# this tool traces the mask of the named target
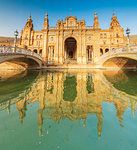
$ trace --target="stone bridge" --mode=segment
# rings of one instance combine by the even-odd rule
[[[105,66],[112,67],[118,66],[121,67],[137,67],[137,45],[127,45],[127,46],[114,49],[113,49],[102,55],[99,59],[100,60],[96,60],[95,63],[98,64],[99,67],[107,67]]]
[[[30,50],[25,49],[16,47],[15,49],[15,47],[7,46],[0,46],[0,63],[7,62],[5,61],[11,62],[15,62],[13,63],[19,64],[25,67],[27,66],[27,68],[36,67],[41,67],[43,63],[42,58],[41,56],[34,52]]]

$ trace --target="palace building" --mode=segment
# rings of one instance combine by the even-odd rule
[[[120,25],[114,12],[111,19],[110,28],[108,29],[102,29],[100,28],[97,14],[95,11],[94,21],[93,26],[86,26],[85,20],[84,19],[80,20],[81,19],[77,20],[77,17],[70,16],[65,18],[65,21],[61,20],[58,20],[56,26],[54,27],[50,27],[49,24],[48,14],[46,13],[45,19],[44,17],[43,29],[39,31],[34,31],[31,15],[28,19],[26,24],[24,28],[21,32],[20,44],[18,45],[21,47],[29,49],[41,55],[45,64],[66,64],[70,63],[83,64],[92,64],[96,61],[99,60],[100,56],[112,49],[116,48],[121,47],[126,44],[126,41],[124,35],[124,30]]]

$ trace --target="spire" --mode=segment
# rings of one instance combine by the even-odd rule
[[[43,29],[48,29],[49,26],[48,21],[48,14],[47,11],[44,19]]]
[[[30,20],[31,18],[31,12],[29,18]]]
[[[70,16],[72,16],[72,9],[70,7]]]
[[[97,12],[95,10],[95,17],[97,17]]]
[[[46,12],[45,18],[48,19],[48,13]]]
[[[113,17],[115,17],[115,12],[113,10]]]
[[[98,29],[99,27],[99,23],[97,13],[95,10],[94,22],[94,26],[93,24],[94,28],[94,29]]]

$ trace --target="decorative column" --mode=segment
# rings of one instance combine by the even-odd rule
[[[45,65],[47,63],[48,59],[48,35],[47,30],[44,35],[43,34],[44,40],[43,46],[42,57]]]
[[[51,46],[50,49],[50,61],[52,61],[52,52],[53,46]]]
[[[63,64],[63,31],[62,31],[60,36],[59,49],[59,63],[62,64]]]
[[[49,45],[48,50],[48,61],[52,60],[51,59],[50,55],[51,47]]]
[[[54,61],[54,46],[52,46],[51,49],[51,60]]]
[[[54,49],[54,59],[55,63],[58,63],[59,53],[58,54],[59,48],[59,32],[57,30],[56,37],[56,45]]]
[[[79,37],[79,41],[77,41],[77,63],[80,64],[81,64],[81,59],[82,55],[81,57],[82,51],[82,39],[81,35],[82,37],[81,32],[80,30],[78,37]]]
[[[83,38],[83,49],[82,54],[83,58],[82,62],[83,60],[83,64],[87,64],[87,58],[86,60],[87,55],[86,57],[87,54],[86,49],[86,38],[85,33],[84,31]]]

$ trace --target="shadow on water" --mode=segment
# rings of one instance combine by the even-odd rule
[[[127,94],[134,96],[137,96],[137,91],[135,87],[137,87],[137,71],[129,70],[122,70],[118,71],[104,71],[103,73],[105,77],[113,86],[114,87],[119,90],[126,93]]]
[[[8,100],[13,99],[19,96],[19,94],[24,93],[22,92],[26,92],[27,94],[27,90],[32,86],[35,81],[36,83],[36,78],[38,77],[39,73],[38,71],[21,71],[21,72],[13,76],[11,74],[11,77],[6,78],[5,76],[4,81],[2,80],[0,80],[0,103],[4,102]]]

